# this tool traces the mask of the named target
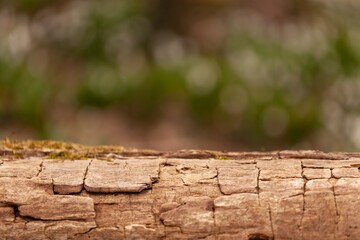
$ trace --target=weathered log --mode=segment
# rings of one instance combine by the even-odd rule
[[[317,151],[292,151],[251,153],[241,152],[221,152],[192,150],[173,152],[162,152],[106,147],[93,148],[81,146],[56,145],[54,142],[17,143],[6,141],[0,144],[0,239],[209,239],[360,239],[360,159],[357,153],[325,153]]]

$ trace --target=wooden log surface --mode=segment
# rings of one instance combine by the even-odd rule
[[[208,239],[360,239],[360,155],[356,153],[327,153],[315,151],[243,152],[222,152],[191,150],[172,152],[162,152],[111,147],[94,148],[77,145],[58,144],[54,142],[16,143],[4,141],[0,145],[0,239]]]

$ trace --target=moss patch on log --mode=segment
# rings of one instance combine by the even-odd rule
[[[142,154],[143,155],[159,155],[159,153],[155,151],[149,150],[141,150],[129,148],[125,148],[121,146],[88,146],[79,144],[71,143],[60,141],[38,141],[34,140],[18,141],[13,141],[8,139],[0,140],[0,155],[5,156],[16,158],[23,158],[31,156],[38,156],[47,158],[52,159],[61,159],[76,160],[94,158],[106,160],[111,160],[111,158],[107,155],[111,154],[115,154],[129,156]]]

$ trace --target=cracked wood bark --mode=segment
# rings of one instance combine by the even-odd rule
[[[19,153],[0,144],[0,239],[214,239],[360,239],[360,176],[358,168],[360,164],[359,154],[353,153],[326,153],[315,151],[288,151],[263,153],[195,151],[163,152],[133,150],[118,152],[107,151],[87,159],[60,160],[48,159],[51,150],[20,150],[22,158],[18,159]]]

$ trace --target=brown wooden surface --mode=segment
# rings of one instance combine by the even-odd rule
[[[0,145],[0,239],[262,239],[360,239],[360,160],[358,153],[326,153],[315,151],[287,151],[263,153],[197,151],[193,150],[173,152],[165,152],[109,149],[86,155],[90,150],[73,148],[68,150],[79,154],[79,159],[49,159],[52,153],[60,149],[12,148],[5,144]]]

